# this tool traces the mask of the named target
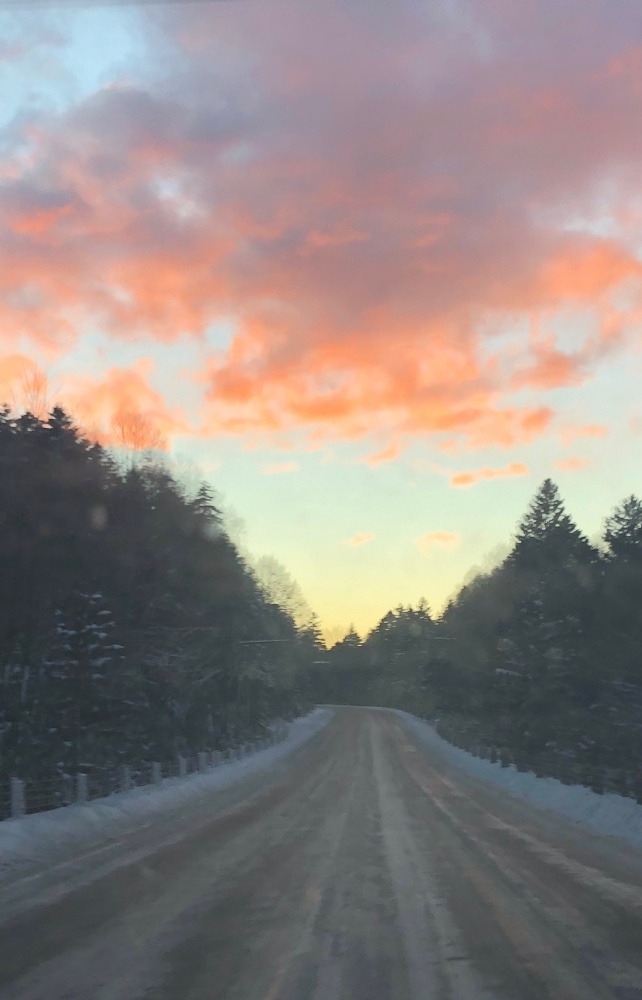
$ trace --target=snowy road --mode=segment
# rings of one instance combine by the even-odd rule
[[[642,855],[629,846],[591,836],[459,774],[414,739],[393,713],[345,708],[269,778],[254,776],[230,791],[215,793],[151,850],[145,840],[159,835],[153,826],[109,850],[128,852],[126,864],[100,869],[100,851],[59,872],[70,880],[70,891],[52,898],[37,876],[0,890],[0,911],[10,915],[0,925],[0,997],[21,1000],[321,1000],[403,1000],[409,998],[556,1000],[642,997]],[[94,866],[93,881],[82,882]]]

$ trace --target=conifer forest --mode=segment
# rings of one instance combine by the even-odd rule
[[[0,780],[64,780],[83,771],[96,788],[108,789],[108,777],[123,763],[142,775],[150,762],[228,748],[264,735],[277,720],[290,719],[318,704],[376,705],[404,709],[431,720],[449,741],[502,764],[642,799],[642,501],[631,495],[606,516],[600,545],[591,544],[572,520],[552,480],[542,483],[513,535],[510,554],[491,571],[477,575],[436,616],[426,601],[389,611],[364,638],[351,629],[343,640],[326,650],[317,618],[296,599],[296,584],[280,588],[250,565],[228,534],[210,487],[186,489],[164,462],[151,455],[126,462],[85,438],[59,406],[46,417],[13,414],[7,406],[0,414]]]
[[[222,749],[263,733],[271,721],[303,714],[311,704],[308,673],[315,640],[314,622],[298,628],[291,615],[270,599],[222,527],[221,516],[206,485],[188,494],[161,462],[148,458],[119,464],[113,456],[84,438],[61,408],[42,420],[27,412],[15,419],[7,408],[0,413],[0,649],[0,781],[16,775],[28,782],[67,777],[84,771],[92,788],[109,786],[108,778],[123,763],[142,775],[149,761],[165,761],[211,749]]]

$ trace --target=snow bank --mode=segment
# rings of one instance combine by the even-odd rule
[[[253,753],[242,759],[223,763],[202,773],[195,773],[183,778],[166,778],[158,785],[145,786],[91,801],[84,805],[75,805],[0,822],[0,879],[15,870],[30,865],[48,862],[64,853],[68,855],[99,843],[113,841],[127,831],[145,825],[149,821],[190,805],[208,793],[224,789],[244,778],[270,768],[308,740],[329,722],[333,714],[332,710],[317,708],[309,714],[288,724],[286,738],[274,746]]]
[[[583,786],[565,784],[554,778],[519,772],[513,765],[506,767],[477,757],[449,743],[440,736],[430,724],[406,712],[395,710],[397,714],[413,734],[424,744],[470,776],[490,783],[521,799],[574,821],[599,834],[618,837],[638,847],[642,847],[642,807],[633,800],[613,793],[599,794]]]

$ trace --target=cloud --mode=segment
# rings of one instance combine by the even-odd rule
[[[376,452],[366,456],[361,460],[366,464],[372,467],[375,467],[382,464],[396,459],[401,454],[401,448],[396,442],[391,444]]]
[[[445,531],[435,531],[425,533],[415,539],[415,546],[424,554],[429,554],[436,548],[453,548],[457,546],[461,543],[461,535],[457,533]]]
[[[450,474],[450,485],[453,487],[466,487],[477,484],[478,482],[500,478],[514,477],[526,475],[529,471],[528,466],[520,462],[514,462],[502,468],[483,468],[466,472],[454,473]]]
[[[0,404],[7,404],[12,405],[15,401],[20,405],[23,386],[30,372],[38,372],[38,366],[27,356],[17,353],[0,355]]]
[[[325,440],[374,438],[384,443],[373,463],[398,439],[444,436],[465,450],[516,446],[550,432],[554,411],[545,394],[589,381],[607,358],[627,351],[642,309],[642,268],[636,252],[638,172],[642,143],[638,122],[642,60],[630,40],[636,28],[633,5],[623,5],[614,19],[609,0],[594,0],[581,8],[565,0],[547,12],[505,0],[476,0],[456,16],[450,3],[403,5],[403,10],[359,2],[296,8],[277,0],[271,5],[193,5],[141,15],[151,63],[126,82],[112,82],[56,113],[37,106],[0,133],[0,336],[69,354],[87,327],[145,345],[188,337],[204,342],[212,322],[234,319],[236,333],[229,348],[217,349],[194,377],[194,395],[204,392],[203,429],[208,434],[300,433]],[[572,349],[559,331],[559,317],[581,326],[584,335]],[[538,392],[539,403],[515,403],[516,392]]]
[[[326,248],[346,246],[352,243],[357,243],[368,239],[368,235],[348,226],[343,226],[339,224],[334,230],[324,232],[317,230],[312,230],[305,238],[301,253],[306,254]]]
[[[261,467],[261,470],[264,475],[277,475],[289,473],[297,471],[299,467],[298,463],[294,461],[287,461],[289,462],[266,464]]]
[[[577,471],[587,467],[592,464],[589,460],[577,457],[568,457],[568,458],[556,460],[554,464],[556,469],[563,471]]]
[[[578,438],[604,438],[608,433],[608,429],[605,425],[597,424],[585,424],[587,425],[573,426],[562,428],[561,435],[564,444],[570,444]]]
[[[189,425],[178,407],[170,408],[159,391],[150,384],[149,376],[153,369],[152,359],[141,358],[135,365],[128,368],[114,366],[100,376],[67,376],[61,396],[65,406],[79,423],[87,435],[105,445],[140,450],[150,449],[167,450],[171,436],[189,431]]]
[[[189,431],[189,425],[177,407],[170,409],[159,391],[147,381],[154,365],[151,359],[142,358],[131,368],[113,367],[100,376],[71,374],[61,379],[61,385],[53,389],[44,370],[33,360],[21,354],[0,356],[0,399],[19,411],[27,409],[43,419],[54,405],[62,405],[90,439],[106,446],[130,448],[134,450],[167,450],[171,436]]]
[[[374,540],[375,536],[373,533],[365,532],[356,534],[346,541],[345,544],[351,547],[357,547],[368,543]]]

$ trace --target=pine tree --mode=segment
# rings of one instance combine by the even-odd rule
[[[604,539],[608,547],[610,558],[642,564],[642,501],[632,494],[621,502],[606,520],[604,535]]]
[[[312,657],[322,654],[326,651],[326,644],[323,635],[320,621],[317,615],[313,613],[307,622],[298,630],[300,642],[309,652]]]
[[[600,700],[603,707],[605,739],[608,745],[610,767],[619,772],[622,790],[627,790],[627,785],[642,767],[642,613],[642,502],[632,495],[621,502],[606,520],[604,538],[607,548],[602,590],[592,624],[594,654],[600,681]]]
[[[353,624],[351,623],[345,636],[341,643],[346,647],[353,648],[357,648],[362,645],[362,641]]]
[[[518,529],[515,545],[506,563],[517,599],[514,609],[506,616],[503,651],[496,658],[497,668],[509,671],[501,684],[513,698],[523,699],[522,704],[513,706],[518,725],[514,733],[515,741],[531,756],[543,753],[545,749],[558,754],[564,746],[577,745],[587,727],[592,731],[593,723],[586,714],[586,709],[595,699],[595,680],[590,655],[587,629],[599,579],[599,556],[566,512],[556,485],[548,478],[539,489]]]
[[[121,467],[101,449],[84,439],[63,409],[55,408],[48,416],[16,415],[0,407],[0,770],[3,781],[10,774],[50,776],[54,770],[69,775],[82,764],[110,771],[116,763],[167,759],[179,749],[202,750],[210,739],[223,740],[231,724],[252,727],[302,709],[306,703],[305,676],[318,636],[298,632],[290,615],[267,599],[223,529],[210,487],[204,485],[194,497],[182,490],[163,463],[149,458]],[[296,597],[298,589],[289,576],[287,582]],[[120,642],[129,652],[123,660]]]
[[[123,647],[114,638],[115,623],[101,593],[74,592],[55,613],[55,626],[50,649],[44,660],[39,687],[40,719],[41,729],[46,731],[48,742],[57,747],[57,766],[61,773],[74,773],[95,763],[105,748],[123,741],[123,679],[122,675]]]
[[[535,585],[521,600],[505,627],[495,661],[495,694],[502,719],[503,737],[508,742],[532,755],[543,751],[546,746],[558,746],[567,742],[576,712],[574,685],[583,668],[579,661],[581,648],[580,621],[562,606],[557,607],[550,594]]]
[[[221,518],[221,512],[217,507],[214,501],[213,491],[208,484],[202,483],[198,490],[194,499],[189,505],[189,509],[194,515],[198,524],[205,531],[211,532],[212,527],[220,528]]]
[[[525,516],[519,524],[513,549],[508,558],[508,563],[527,569],[536,569],[578,563],[592,563],[596,558],[596,552],[590,545],[587,538],[578,528],[566,512],[556,484],[550,479],[546,479],[536,493]]]

